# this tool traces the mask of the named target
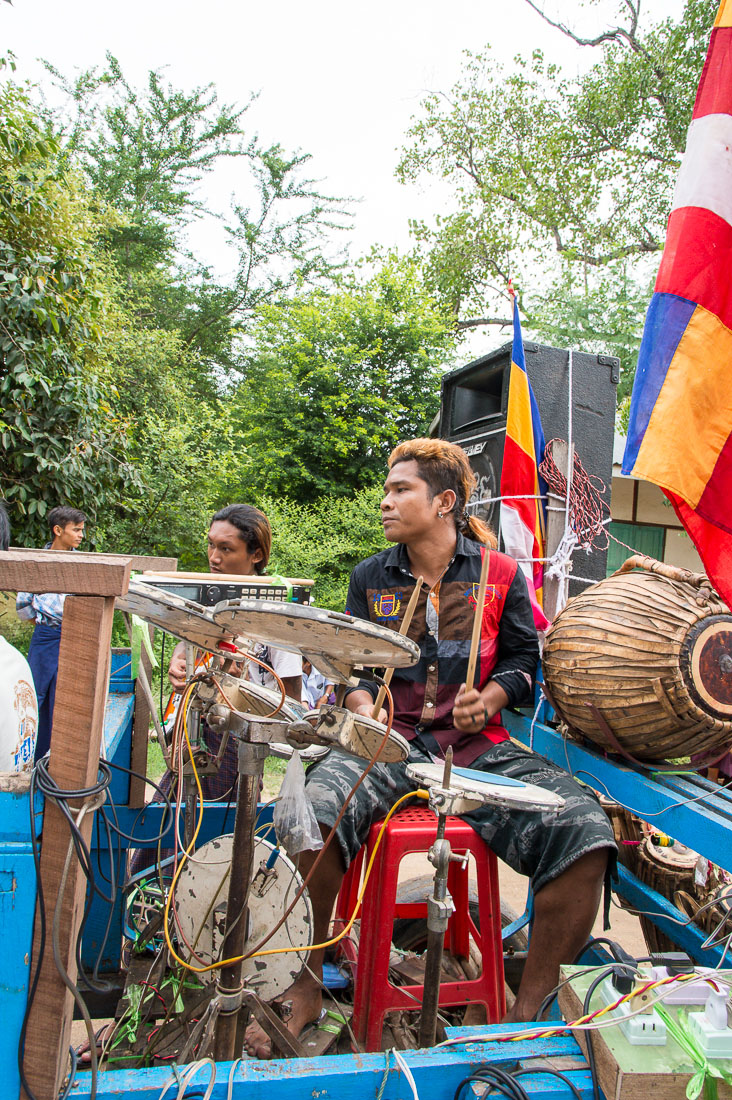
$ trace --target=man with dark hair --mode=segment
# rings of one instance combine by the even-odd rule
[[[32,768],[38,720],[38,705],[31,672],[27,660],[0,634],[0,772],[19,772]],[[10,541],[10,526],[5,506],[0,501],[0,551],[7,551]]]
[[[21,592],[17,596],[16,607],[19,618],[34,621],[35,625],[28,656],[28,661],[33,674],[40,712],[35,754],[37,759],[44,755],[50,747],[52,723],[58,667],[61,627],[65,594],[61,593],[34,594]],[[77,549],[82,541],[87,517],[83,511],[70,506],[63,505],[52,508],[47,516],[51,537],[43,549],[69,551]]]
[[[395,729],[410,742],[410,763],[440,761],[451,746],[456,764],[533,783],[561,795],[566,806],[555,816],[488,804],[465,817],[495,852],[517,871],[531,876],[536,912],[530,946],[516,1002],[505,1020],[529,1021],[547,993],[556,986],[560,963],[570,963],[588,938],[596,915],[608,866],[614,861],[616,849],[610,825],[596,798],[550,762],[512,742],[501,722],[501,708],[529,703],[539,650],[526,582],[515,560],[497,551],[495,535],[466,509],[475,481],[464,450],[443,440],[419,439],[401,444],[391,453],[381,512],[386,540],[394,544],[357,565],[351,576],[346,610],[355,616],[398,631],[418,576],[424,580],[408,633],[420,646],[420,661],[411,668],[396,669],[391,683]],[[366,768],[366,762],[334,752],[308,769],[306,787],[324,838],[339,823],[309,886],[314,921],[313,943],[323,943],[344,872],[368,836],[370,828],[404,794],[420,786],[406,775],[404,764],[374,764],[338,821],[345,800]],[[282,1000],[288,1029],[297,1034],[321,1013],[322,948],[311,951],[307,967]],[[476,686],[467,691],[465,683],[481,565],[488,554],[488,597],[482,618]],[[346,696],[347,708],[370,717],[377,689],[373,682],[361,681]],[[245,1044],[250,1055],[270,1057],[270,1041],[257,1024],[248,1027]],[[300,870],[307,875],[316,854],[301,853]]]

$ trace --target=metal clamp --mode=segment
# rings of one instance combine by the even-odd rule
[[[243,1004],[244,996],[244,987],[242,982],[237,989],[227,989],[218,984],[216,998],[218,1007],[218,1011],[220,1015],[232,1014],[237,1013]]]

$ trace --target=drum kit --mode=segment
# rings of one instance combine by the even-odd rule
[[[117,609],[137,617],[212,655],[210,663],[190,680],[189,712],[201,724],[188,743],[205,745],[206,727],[222,733],[222,747],[208,765],[217,767],[226,738],[236,741],[239,777],[234,832],[192,850],[178,878],[172,907],[181,951],[187,950],[192,969],[210,975],[206,968],[221,960],[213,1003],[218,1004],[213,1046],[216,1059],[233,1059],[241,1048],[241,1005],[254,1009],[292,985],[308,956],[291,948],[311,943],[312,910],[297,867],[276,846],[256,835],[257,810],[266,756],[299,754],[306,760],[318,759],[332,750],[369,760],[392,763],[407,761],[409,741],[374,719],[353,713],[344,706],[346,690],[363,676],[380,681],[373,671],[414,665],[420,657],[418,644],[396,631],[318,607],[260,599],[226,600],[210,608],[134,579],[126,595],[117,599]],[[522,783],[453,767],[449,764],[409,764],[407,770],[417,786],[427,786],[438,823],[438,840],[444,848],[444,822],[448,813],[462,813],[485,802],[555,812],[564,804],[556,795]],[[314,710],[248,680],[241,671],[251,645],[258,642],[302,655],[336,685],[336,703]],[[299,893],[297,901],[268,944],[268,949],[288,948],[278,964],[244,957],[278,924],[277,917]],[[447,870],[443,850],[434,881]],[[180,769],[190,786],[191,760]],[[284,1051],[273,1022],[272,1041]]]

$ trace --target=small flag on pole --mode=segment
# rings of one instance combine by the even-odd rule
[[[508,284],[513,303],[513,343],[507,414],[507,423],[501,479],[500,527],[506,553],[517,559],[526,577],[537,630],[547,630],[549,623],[542,610],[543,563],[545,540],[545,511],[543,498],[547,489],[537,470],[544,456],[544,439],[538,407],[527,375],[517,301],[513,287]]]
[[[732,0],[722,0],[712,33],[676,185],[663,256],[646,319],[632,396],[629,429],[622,472],[660,485],[697,548],[709,577],[722,597],[732,608]]]

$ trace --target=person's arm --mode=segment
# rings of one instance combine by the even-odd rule
[[[168,678],[171,685],[176,693],[180,693],[184,691],[187,682],[186,667],[185,643],[181,641],[176,645],[172,655],[168,670]]]
[[[16,596],[16,610],[18,617],[22,620],[31,621],[35,620],[36,614],[33,602],[33,594],[28,592],[18,592]]]
[[[453,711],[453,720],[456,728],[465,732],[473,732],[484,727],[503,707],[519,705],[530,700],[539,656],[539,645],[525,578],[521,569],[517,568],[513,580],[506,593],[504,609],[499,622],[497,662],[486,685],[480,690],[474,688],[467,692],[463,686],[457,694]]]
[[[315,703],[315,709],[318,709],[327,703],[329,696],[335,689],[335,685],[331,683],[327,683],[323,686],[321,695]]]

